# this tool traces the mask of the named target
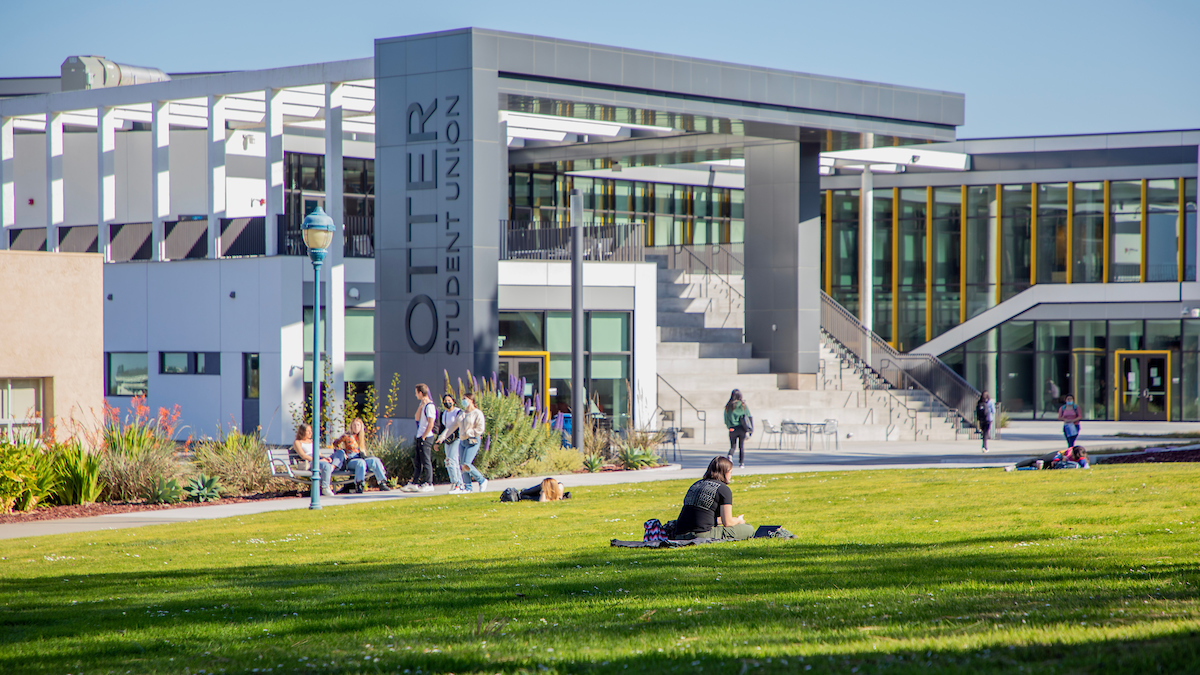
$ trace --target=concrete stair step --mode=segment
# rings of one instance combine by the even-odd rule
[[[706,311],[712,303],[710,299],[702,298],[664,297],[657,300],[657,308],[659,312],[691,312],[702,313]]]
[[[672,311],[657,311],[657,325],[661,327],[695,327],[704,328],[706,321],[706,315],[703,313],[691,313]]]
[[[726,375],[751,374],[770,374],[770,366],[769,359],[709,358],[693,358],[665,359],[660,357],[657,362],[658,366],[658,372],[672,382],[682,376],[692,376],[698,373]]]
[[[680,341],[678,342],[658,342],[657,347],[657,355],[659,359],[687,359],[710,358],[752,358],[752,347],[751,343],[733,342],[720,342],[706,343],[691,341]]]
[[[658,342],[743,343],[744,331],[739,328],[714,328],[696,327],[658,326]]]

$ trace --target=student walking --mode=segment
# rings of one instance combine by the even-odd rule
[[[460,475],[464,483],[458,491],[452,488],[451,493],[471,492],[473,482],[478,483],[480,492],[486,491],[488,481],[473,463],[480,449],[480,444],[486,428],[486,423],[483,413],[475,405],[475,393],[465,393],[461,401],[462,410],[451,426],[447,427],[438,438],[439,443],[451,434],[460,434],[460,452],[461,470],[466,473]]]
[[[982,438],[982,453],[988,452],[988,440],[991,428],[995,420],[996,412],[995,402],[991,399],[989,392],[985,390],[981,394],[976,406],[976,420],[980,430]]]
[[[748,407],[745,403],[740,390],[734,389],[724,411],[724,420],[729,432],[730,448],[727,455],[728,459],[732,461],[734,450],[738,450],[738,458],[739,468],[744,468],[744,447],[746,438],[752,434],[753,424]]]
[[[435,442],[442,445],[445,455],[445,464],[451,484],[450,494],[465,492],[460,464],[460,450],[461,440],[459,431],[449,432],[463,412],[455,403],[453,395],[447,393],[442,398],[443,408],[440,420],[443,433]]]
[[[1065,403],[1058,409],[1058,420],[1063,422],[1063,431],[1067,444],[1068,448],[1075,447],[1075,443],[1080,433],[1082,414],[1079,408],[1075,403],[1072,395],[1068,394],[1065,399]]]
[[[433,484],[432,454],[434,435],[434,426],[437,415],[437,406],[430,398],[429,387],[422,382],[416,386],[414,391],[419,403],[415,417],[417,432],[414,443],[414,466],[412,480],[401,489],[407,492],[433,492]]]

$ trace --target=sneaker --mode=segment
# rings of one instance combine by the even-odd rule
[[[467,494],[468,492],[464,487],[459,485],[455,485],[449,490],[449,494]]]
[[[479,484],[479,492],[485,492],[487,489],[488,485],[488,481],[489,480],[485,479]]]
[[[745,464],[743,463],[739,463],[739,468],[745,468]]]
[[[321,489],[321,494],[326,497],[333,497],[335,493],[332,490],[329,486],[326,486]]]
[[[420,486],[417,490],[418,492],[427,493],[434,491],[434,485],[426,483]]]
[[[1006,472],[1010,472],[1015,470],[1015,465],[1008,465],[1010,466],[1005,466],[1004,469]]]
[[[385,482],[383,483],[378,483],[378,488],[380,491],[387,492],[393,489]]]
[[[1036,469],[1040,470],[1044,468],[1044,460],[1037,460],[1034,465]]]
[[[417,486],[413,483],[410,482],[399,489],[403,492],[417,492]]]
[[[360,482],[355,482],[353,485],[353,493],[360,494],[364,493],[364,484]]]

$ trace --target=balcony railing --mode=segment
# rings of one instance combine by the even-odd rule
[[[343,256],[349,258],[373,258],[375,254],[375,243],[374,220],[373,216],[349,216],[344,218],[343,241]],[[278,250],[280,255],[297,256],[307,256],[307,249],[304,244],[300,226],[303,219],[292,214],[278,216]]]
[[[527,221],[501,221],[500,260],[570,260],[573,232],[573,227],[545,227],[546,223],[539,223]],[[645,262],[645,232],[643,224],[616,225],[584,226],[584,259],[592,261],[629,262]]]

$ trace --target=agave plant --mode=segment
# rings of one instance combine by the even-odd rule
[[[589,473],[595,473],[601,471],[604,465],[604,460],[602,456],[598,454],[592,454],[585,457],[582,463]]]
[[[221,492],[222,488],[219,480],[217,476],[210,476],[203,473],[192,478],[184,489],[188,496],[189,501],[202,502],[215,501],[221,498]]]
[[[181,499],[182,491],[176,479],[159,477],[152,482],[145,495],[146,502],[153,504],[173,504],[178,503]]]

